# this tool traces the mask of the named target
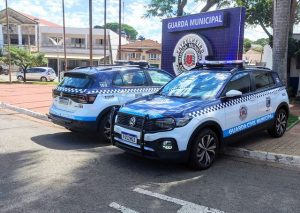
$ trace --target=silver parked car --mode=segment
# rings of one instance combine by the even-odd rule
[[[57,77],[55,71],[50,67],[31,67],[33,68],[28,68],[26,72],[26,80],[37,80],[46,82],[47,81],[54,81],[56,78]],[[23,81],[24,79],[24,74],[23,70],[18,72],[17,73],[17,78],[19,81]]]

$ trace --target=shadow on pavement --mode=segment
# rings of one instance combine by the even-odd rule
[[[88,149],[105,146],[109,146],[111,144],[109,143],[100,142],[97,138],[87,134],[82,133],[66,132],[60,132],[58,133],[41,135],[37,136],[31,138],[32,141],[40,145],[50,149],[63,150],[71,150],[84,149]]]

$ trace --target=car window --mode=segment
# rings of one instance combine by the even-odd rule
[[[164,96],[174,97],[191,98],[195,98],[201,100],[207,100],[215,98],[217,94],[220,90],[228,78],[230,77],[230,73],[219,72],[209,71],[193,71],[191,72],[186,72],[178,76],[174,79],[168,83],[167,82],[166,86],[158,93]]]
[[[123,81],[122,76],[118,73],[115,77],[113,81],[113,85],[118,86],[123,86]]]
[[[32,73],[33,71],[33,69],[29,68],[31,69],[27,69],[26,72],[27,73]]]
[[[169,81],[173,79],[172,78],[171,76],[167,74],[157,70],[147,70],[147,72],[148,72],[153,83],[153,85],[158,86],[162,86],[169,82]]]
[[[69,88],[84,89],[88,88],[93,84],[93,80],[88,75],[80,74],[67,74],[63,79],[63,81],[58,85],[60,86]]]
[[[141,70],[131,70],[133,71],[129,71],[119,74],[116,75],[113,81],[113,84],[116,86],[143,86],[147,84],[146,78],[144,72]]]
[[[223,93],[225,95],[228,91],[233,90],[237,90],[243,93],[244,94],[249,93],[251,90],[251,86],[250,75],[247,73],[239,73],[232,77],[232,78],[228,83]]]
[[[255,72],[257,73],[253,73],[254,79],[256,90],[261,90],[274,86],[275,84],[274,80],[271,74],[272,73],[264,72]]]

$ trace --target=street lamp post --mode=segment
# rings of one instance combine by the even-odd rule
[[[90,60],[89,65],[92,66],[93,66],[93,49],[92,51],[93,46],[92,41],[93,37],[92,32],[93,34],[92,27],[92,0],[89,0],[89,46]]]
[[[51,41],[54,46],[56,46],[57,52],[57,67],[58,79],[59,83],[61,79],[60,67],[59,56],[59,46],[63,44],[63,40],[62,38],[59,42],[57,37],[55,41],[53,38],[49,37],[47,38]]]
[[[8,8],[8,5],[7,0],[5,0],[6,6],[6,18],[7,32],[7,36],[8,52],[8,56],[9,62],[8,66],[9,72],[9,80],[10,84],[12,82],[11,75],[11,61],[10,46],[10,39],[9,24]]]
[[[66,44],[65,40],[66,42],[65,33],[66,35],[65,30],[65,13],[64,0],[62,0],[62,4],[63,18],[63,37],[64,53],[64,71],[67,71],[67,64],[66,49]]]
[[[121,9],[122,5],[121,0],[119,0],[119,38],[118,53],[118,59],[121,60]]]
[[[107,32],[106,31],[106,14],[107,4],[107,0],[104,0],[104,64],[106,64],[106,47],[107,49],[106,41],[107,43],[106,36]]]

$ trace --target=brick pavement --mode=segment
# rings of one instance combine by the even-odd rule
[[[270,152],[278,154],[284,154],[289,155],[300,156],[300,123],[299,123],[288,131],[286,133],[282,138],[275,139],[269,136],[266,131],[257,133],[244,138],[240,141],[236,141],[232,144],[234,147],[243,148],[252,151],[261,151]],[[291,105],[290,107],[291,113],[300,117],[300,105]]]
[[[52,90],[56,85],[46,85],[24,84],[0,84],[0,102],[2,102],[13,105],[19,107],[28,109],[37,112],[45,114],[49,112],[49,108],[51,104],[52,100]]]

